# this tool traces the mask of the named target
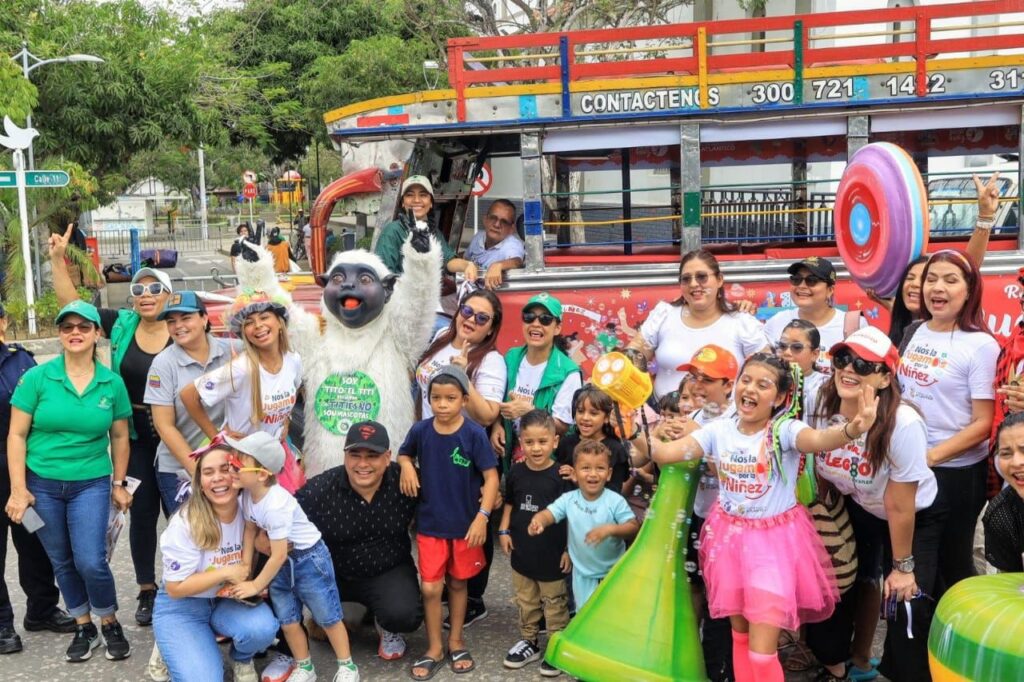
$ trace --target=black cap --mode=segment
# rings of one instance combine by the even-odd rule
[[[387,452],[391,446],[386,428],[377,421],[368,420],[355,423],[350,428],[347,434],[344,448],[345,452],[352,449],[367,449],[373,452],[380,453]]]
[[[830,284],[836,284],[836,273],[832,264],[829,260],[814,256],[810,256],[801,261],[792,264],[788,269],[789,274],[796,274],[801,268],[805,268],[816,276]]]

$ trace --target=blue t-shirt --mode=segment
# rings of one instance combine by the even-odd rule
[[[420,503],[417,510],[417,531],[424,535],[448,539],[459,539],[465,536],[480,507],[481,487],[483,483],[482,471],[497,467],[496,458],[486,433],[479,424],[464,418],[463,425],[453,434],[439,434],[434,426],[434,417],[414,423],[398,453],[415,459],[419,470],[420,490]]]
[[[574,571],[587,578],[600,579],[606,575],[625,551],[625,541],[618,537],[608,537],[595,546],[588,546],[585,541],[586,535],[595,527],[607,524],[621,524],[636,518],[625,499],[620,495],[606,488],[598,499],[593,501],[587,500],[579,489],[565,493],[547,508],[554,516],[556,523],[568,518],[568,548]]]

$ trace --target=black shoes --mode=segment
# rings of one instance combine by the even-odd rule
[[[126,659],[130,656],[131,650],[130,645],[123,632],[121,625],[116,622],[106,624],[102,625],[102,634],[106,649],[105,657],[109,660],[113,661]]]
[[[2,627],[0,630],[0,654],[8,654],[22,651],[23,647],[21,639],[12,627]]]
[[[137,598],[138,602],[138,606],[135,615],[136,622],[141,626],[147,626],[152,625],[153,611],[156,594],[156,590],[152,589],[145,589],[140,592]]]
[[[489,614],[485,604],[482,600],[468,599],[467,606],[463,628],[467,628],[474,623],[483,619]],[[444,629],[450,629],[450,615],[446,615],[443,622]]]
[[[23,621],[24,628],[28,631],[41,631],[46,630],[57,633],[72,633],[76,631],[76,621],[64,611],[58,607],[54,607],[45,618],[39,619],[33,619],[26,616]]]
[[[100,637],[95,625],[92,622],[80,625],[77,625],[74,637],[66,652],[65,658],[69,662],[82,662],[88,660],[92,655],[92,650],[99,646],[100,642]]]

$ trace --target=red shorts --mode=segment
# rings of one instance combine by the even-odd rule
[[[429,536],[417,533],[416,539],[419,561],[419,571],[423,582],[434,582],[443,581],[446,574],[460,580],[466,580],[478,574],[487,563],[482,546],[470,547],[464,539],[448,539]]]

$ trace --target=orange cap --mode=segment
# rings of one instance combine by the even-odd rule
[[[717,379],[735,380],[739,370],[737,360],[731,352],[719,346],[712,344],[708,344],[699,349],[688,363],[680,365],[677,370],[691,373],[697,371],[709,377]]]

